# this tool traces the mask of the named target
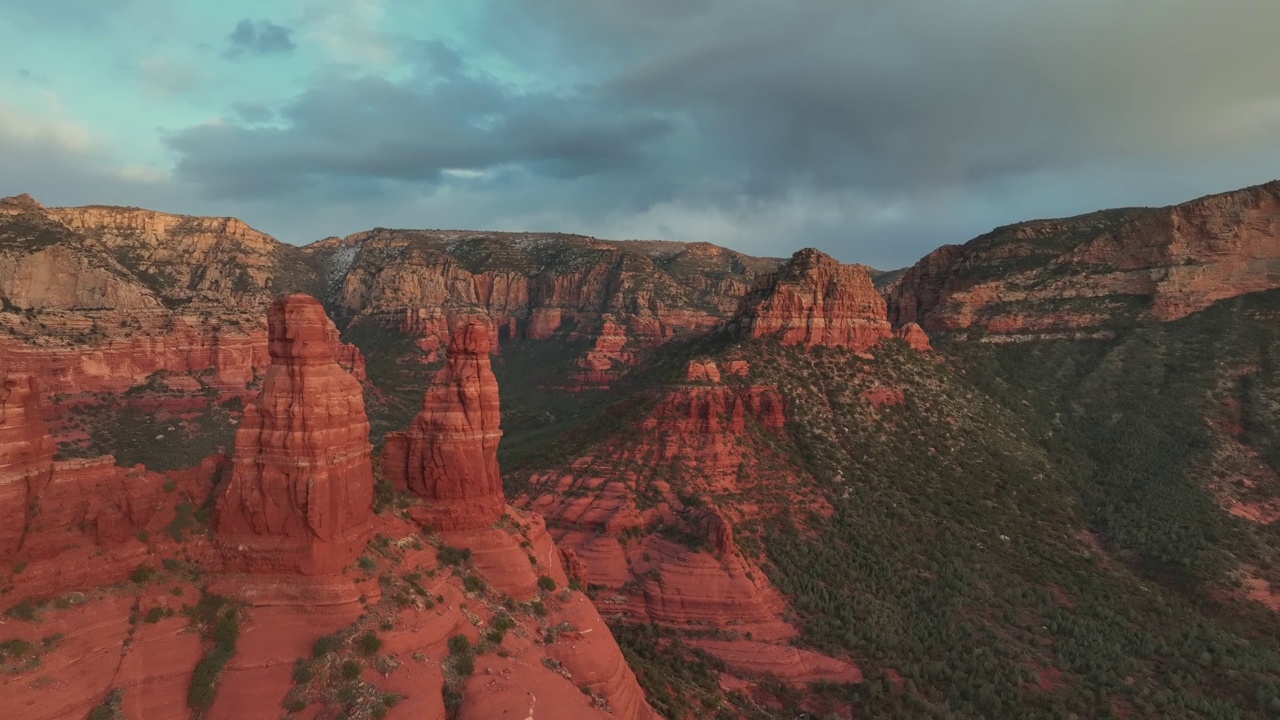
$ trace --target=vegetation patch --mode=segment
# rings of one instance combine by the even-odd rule
[[[204,656],[196,667],[188,697],[188,705],[196,716],[202,716],[213,704],[223,669],[234,655],[240,632],[241,612],[238,606],[227,598],[206,593],[197,605],[189,610],[193,626],[199,628],[203,638],[209,646]]]

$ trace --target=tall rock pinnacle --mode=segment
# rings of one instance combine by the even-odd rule
[[[481,321],[472,319],[453,328],[447,354],[447,364],[435,376],[424,397],[423,407],[407,432],[389,435],[385,459],[386,474],[398,487],[432,501],[420,518],[441,530],[467,530],[488,526],[503,516],[506,507],[496,453],[501,436],[498,384],[490,366],[490,343],[488,327]]]
[[[373,479],[369,427],[359,382],[335,362],[330,338],[334,328],[319,302],[307,295],[293,294],[274,301],[269,314],[269,348],[271,359],[260,398],[247,407],[237,436],[230,477],[217,494],[214,521],[217,541],[227,558],[228,569],[249,572],[283,572],[317,575],[334,573],[353,560],[363,546],[370,531]]]

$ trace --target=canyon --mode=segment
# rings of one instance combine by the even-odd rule
[[[0,632],[0,715],[29,718],[424,718],[877,716],[925,706],[996,717],[1013,706],[964,689],[996,681],[1023,706],[1095,716],[1107,698],[1073,694],[1089,674],[1070,638],[1092,636],[1098,617],[1126,617],[1178,648],[1174,627],[1204,621],[1220,687],[1269,686],[1272,676],[1235,669],[1221,647],[1243,647],[1230,622],[1268,627],[1279,579],[1271,532],[1280,492],[1272,447],[1280,432],[1271,363],[1272,290],[1280,289],[1280,184],[1274,183],[1158,209],[1125,209],[1003,227],[963,245],[943,246],[900,274],[883,274],[806,247],[787,259],[756,258],[705,243],[600,240],[580,235],[379,228],[294,248],[231,218],[199,218],[124,207],[46,208],[28,196],[0,199]],[[1187,610],[1169,577],[1227,546],[1246,548],[1202,593],[1212,608]],[[1135,488],[1089,474],[1118,466],[1131,474],[1200,447],[1208,454]],[[931,655],[986,643],[1003,648],[991,677],[952,657],[945,673]],[[1183,392],[1212,404],[1177,406],[1176,442],[1147,438],[1137,416],[1162,429],[1159,402]],[[1172,508],[1202,514],[1165,523],[1193,534],[1169,561],[1152,523]],[[1133,691],[1109,691],[1136,706],[1172,680],[1132,660]],[[1131,464],[1087,443],[1100,428],[1137,437]],[[1138,577],[1165,610],[1105,603],[1137,596]],[[1146,361],[1171,363],[1157,376],[1143,375]]]
[[[582,593],[568,588],[569,579],[540,518],[505,506],[496,475],[496,441],[473,446],[477,465],[451,468],[452,488],[471,498],[473,485],[499,502],[498,512],[440,532],[398,514],[374,515],[371,450],[359,382],[337,364],[329,341],[327,317],[314,297],[294,294],[276,301],[269,312],[270,366],[260,396],[246,409],[230,459],[212,458],[195,474],[165,476],[116,467],[112,459],[72,465],[52,461],[52,441],[39,418],[39,396],[30,375],[6,374],[0,429],[5,527],[23,529],[18,537],[6,537],[6,596],[23,601],[24,626],[8,644],[39,660],[5,677],[0,704],[8,717],[57,718],[86,714],[100,703],[134,717],[279,717],[282,708],[361,717],[397,706],[418,717],[484,718],[538,708],[556,717],[654,717],[605,624]],[[174,531],[182,509],[175,499],[203,484],[206,493],[221,468],[208,535]],[[444,372],[436,395],[461,397],[460,413],[478,412],[474,374]],[[457,329],[455,366],[476,365],[488,334],[474,323]],[[358,638],[374,637],[378,647],[359,651],[382,675],[347,672]],[[445,424],[432,441],[447,447],[472,441],[465,428]],[[422,506],[433,519],[436,497],[426,492]],[[171,537],[152,541],[149,531],[163,528]],[[498,407],[484,407],[496,428]],[[34,682],[52,671],[56,682]]]

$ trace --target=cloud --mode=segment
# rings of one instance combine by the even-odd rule
[[[227,58],[239,58],[247,56],[260,56],[292,53],[296,48],[290,29],[265,20],[257,21],[242,18],[228,37],[228,46],[224,53]]]
[[[316,45],[325,49],[333,62],[373,69],[388,66],[396,59],[396,51],[392,37],[380,28],[387,14],[381,0],[308,0],[304,7],[302,21],[303,31]]]
[[[258,124],[270,122],[276,118],[276,112],[264,104],[251,102],[237,102],[232,104],[232,112],[243,122],[249,124]]]
[[[43,106],[30,113],[0,105],[0,155],[6,159],[0,166],[0,197],[28,192],[46,204],[82,204],[90,202],[128,204],[153,203],[154,207],[175,208],[182,203],[182,196],[160,170],[141,166],[117,164],[112,158],[105,143],[84,126],[66,118],[56,97],[50,94]]]
[[[589,96],[519,91],[488,76],[465,74],[454,56],[437,48],[430,63],[409,79],[397,83],[376,76],[331,74],[283,107],[279,114],[283,126],[258,127],[236,122],[202,125],[171,134],[165,142],[178,154],[177,174],[218,198],[292,197],[305,190],[329,187],[336,195],[358,192],[375,193],[390,183],[438,184],[444,171],[506,171],[518,166],[536,177],[564,180],[633,170],[644,158],[644,147],[670,131],[669,123],[653,113],[634,112]]]
[[[960,242],[1006,222],[1113,206],[1173,202],[1273,178],[1280,163],[1280,48],[1271,36],[1280,23],[1280,2],[1178,0],[796,0],[481,0],[447,23],[414,26],[403,5],[375,0],[302,0],[292,28],[244,19],[231,35],[229,52],[244,57],[306,45],[307,73],[254,86],[253,102],[212,101],[197,115],[221,120],[164,131],[175,169],[168,182],[190,194],[182,202],[246,215],[292,241],[379,225],[414,225],[579,231],[605,236],[705,239],[772,256],[814,244],[847,260],[902,266],[941,243]],[[157,71],[150,85],[180,89],[182,83]],[[156,180],[154,173],[133,169],[131,176]],[[206,86],[183,97],[194,104]]]

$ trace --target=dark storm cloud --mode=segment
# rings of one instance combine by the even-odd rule
[[[228,37],[228,46],[224,54],[227,58],[237,58],[249,55],[262,55],[285,54],[295,50],[296,46],[291,37],[292,31],[288,28],[266,21],[254,21],[242,18]]]
[[[424,45],[421,50],[430,60],[421,73],[399,84],[376,76],[333,76],[311,88],[280,111],[288,129],[219,124],[190,128],[170,136],[166,142],[182,157],[176,169],[181,177],[199,184],[215,197],[254,198],[269,194],[288,195],[300,189],[327,186],[339,192],[371,189],[397,182],[437,184],[446,170],[478,172],[521,166],[547,177],[569,179],[615,171],[638,164],[645,145],[668,132],[668,123],[651,113],[629,112],[591,97],[513,90],[490,78],[465,74],[455,55],[443,48]]]
[[[1217,144],[1237,114],[1248,113],[1249,103],[1280,96],[1280,46],[1268,39],[1280,22],[1280,3],[1233,0],[1213,4],[1176,0],[996,2],[810,0],[796,4],[745,0],[641,4],[610,0],[552,0],[541,3],[500,3],[506,13],[521,13],[556,39],[558,52],[567,63],[609,63],[612,69],[602,88],[631,104],[689,114],[717,152],[741,160],[751,186],[767,193],[797,182],[825,187],[870,186],[878,189],[981,182],[1098,157],[1167,155]],[[1254,141],[1243,134],[1225,141]]]
[[[472,40],[565,89],[524,91],[468,69],[465,54],[436,43],[408,43],[402,51],[421,66],[418,75],[404,82],[329,74],[285,107],[279,128],[215,125],[186,129],[168,140],[180,156],[179,175],[216,197],[245,198],[322,190],[392,199],[407,186],[472,189],[494,203],[493,222],[528,218],[536,207],[571,230],[619,234],[661,233],[730,243],[762,253],[815,243],[845,258],[901,265],[940,243],[962,241],[997,224],[1116,205],[1171,202],[1272,178],[1280,150],[1280,46],[1271,36],[1280,23],[1280,3],[1251,0],[1046,0],[1030,3],[1019,0],[653,0],[644,4],[621,0],[490,0]],[[449,170],[489,170],[482,180],[445,173]]]

